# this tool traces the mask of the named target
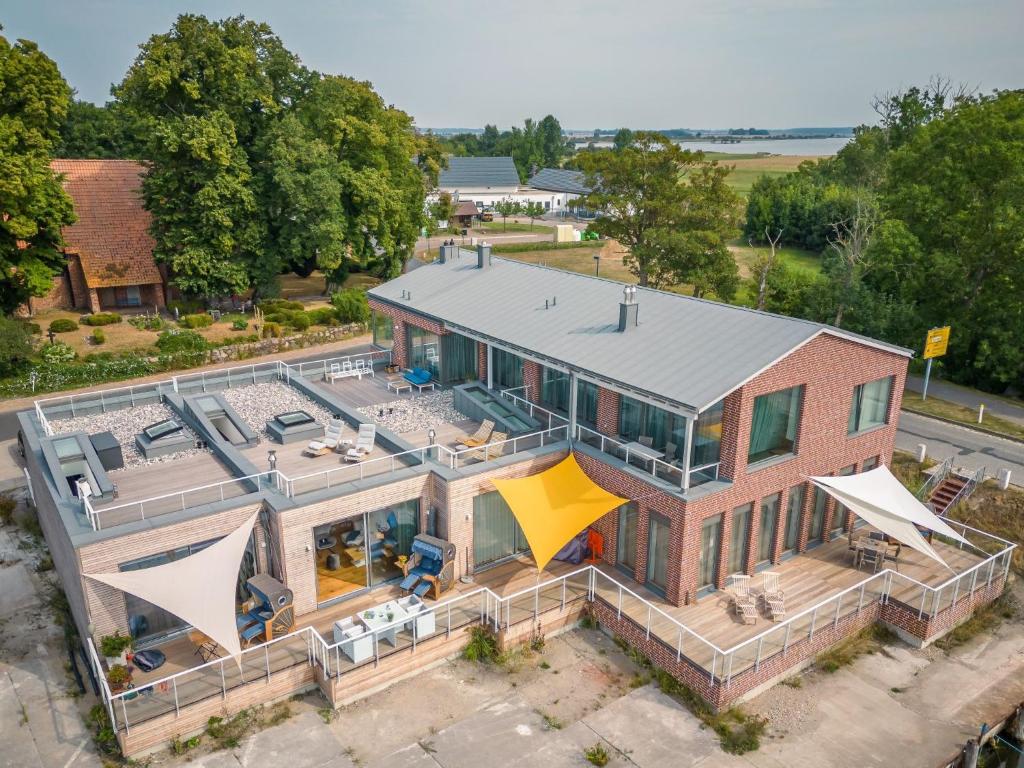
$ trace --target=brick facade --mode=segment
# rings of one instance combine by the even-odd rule
[[[608,435],[617,435],[619,431],[619,417],[620,397],[619,393],[599,386],[597,396],[597,414],[596,425],[599,432]]]
[[[392,358],[395,363],[404,368],[409,366],[407,325],[411,325],[436,334],[440,336],[448,333],[440,322],[427,318],[410,311],[382,302],[371,297],[368,302],[371,310],[390,317],[393,322],[393,339]]]
[[[477,342],[477,363],[478,377],[480,381],[486,383],[488,379],[488,362],[487,345],[481,342]]]
[[[523,384],[525,388],[527,398],[535,403],[540,404],[541,400],[542,372],[542,366],[538,363],[524,358],[522,365]]]

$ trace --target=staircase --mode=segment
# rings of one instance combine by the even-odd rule
[[[938,484],[929,496],[928,501],[937,515],[943,516],[952,505],[955,500],[959,501],[958,497],[967,484],[968,480],[951,473]]]

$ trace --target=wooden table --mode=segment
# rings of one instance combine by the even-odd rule
[[[400,376],[389,377],[387,384],[387,388],[397,394],[399,394],[404,391],[411,391],[412,385]]]

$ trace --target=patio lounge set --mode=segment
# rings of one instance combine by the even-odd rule
[[[334,452],[341,453],[345,462],[359,462],[373,451],[376,438],[376,426],[371,423],[360,424],[354,443],[349,439],[344,438],[344,422],[339,419],[332,419],[325,429],[325,433],[322,439],[311,441],[303,451],[303,455],[311,457],[317,457]]]
[[[898,571],[899,557],[902,550],[902,544],[881,532],[873,531],[865,535],[854,538],[852,529],[848,536],[848,549],[852,552],[854,565],[859,569],[863,566],[871,566],[872,572],[876,572],[884,565],[886,560],[893,562]]]
[[[434,612],[417,595],[408,595],[365,610],[335,622],[333,629],[334,642],[339,645],[339,651],[353,663],[358,664],[373,658],[377,652],[377,644],[382,640],[394,647],[398,646],[398,632],[408,631],[416,641],[431,636],[436,632],[436,621]]]
[[[762,589],[756,593],[751,589],[751,576],[739,574],[731,576],[729,587],[731,608],[736,617],[745,624],[755,624],[758,616],[758,601],[767,616],[775,623],[785,619],[785,596],[780,584],[780,578],[778,573],[766,571],[761,573],[762,579]]]
[[[464,455],[466,459],[484,460],[501,456],[505,448],[505,443],[508,439],[508,434],[500,431],[495,431],[495,421],[485,419],[474,434],[466,438],[461,442],[454,445],[455,450],[466,451]]]

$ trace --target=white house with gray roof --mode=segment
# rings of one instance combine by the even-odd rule
[[[510,199],[523,204],[534,202],[540,203],[546,211],[557,212],[563,210],[568,202],[574,195],[552,188],[536,188],[531,184],[522,184],[512,157],[463,157],[451,156],[448,160],[448,167],[440,172],[437,192],[449,192],[455,202],[473,202],[479,210],[492,207],[502,200]]]

